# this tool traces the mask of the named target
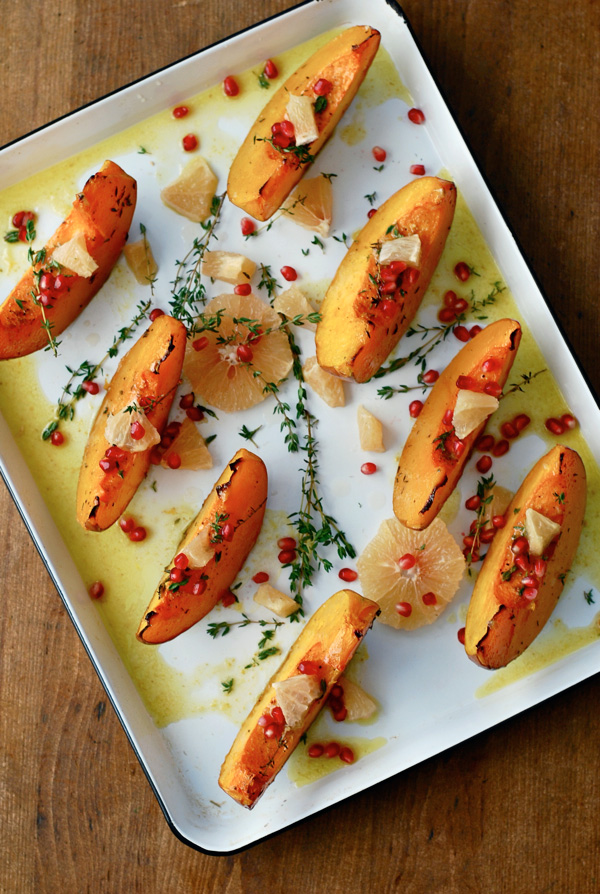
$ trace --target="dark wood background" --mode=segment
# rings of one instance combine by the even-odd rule
[[[599,804],[600,680],[597,676],[529,711],[243,853],[226,857],[207,856],[184,845],[170,832],[124,734],[7,492],[0,493],[0,555],[2,562],[0,629],[0,890],[3,894],[220,892],[224,894],[382,892],[463,894],[467,892],[596,892],[600,887]],[[593,385],[600,386],[598,296],[600,214],[598,196],[600,4],[595,0],[406,0],[404,7],[445,95]],[[294,3],[276,0],[14,0],[2,4],[0,143],[5,143],[89,101]]]

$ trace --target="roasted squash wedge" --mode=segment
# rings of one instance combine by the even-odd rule
[[[112,161],[106,161],[100,170],[90,178],[75,199],[72,211],[44,247],[44,259],[26,272],[0,308],[0,360],[27,355],[48,345],[48,334],[44,325],[44,314],[53,338],[62,333],[87,305],[107,280],[125,244],[136,204],[136,181]],[[84,251],[97,267],[88,275],[79,274],[66,267],[60,268],[51,264],[54,251],[79,236]],[[43,308],[40,299],[40,280],[45,271],[52,282],[60,274],[60,290],[48,290],[49,304]]]
[[[421,530],[430,524],[454,489],[461,475],[475,443],[493,409],[489,406],[471,432],[461,437],[456,434],[458,395],[493,400],[499,397],[515,358],[521,337],[521,326],[516,320],[504,319],[490,324],[465,345],[441,374],[432,389],[406,441],[400,458],[394,486],[393,507],[397,519],[410,528]]]
[[[182,322],[163,314],[155,320],[121,360],[110,383],[89,435],[80,472],[77,491],[77,519],[82,526],[91,531],[102,531],[111,526],[124,511],[148,471],[152,447],[160,441],[160,434],[165,426],[181,374],[186,342],[186,330]]]
[[[465,627],[465,649],[468,655],[485,668],[501,668],[522,653],[542,630],[554,608],[563,589],[565,576],[571,567],[578,545],[586,504],[586,473],[582,460],[574,450],[558,445],[536,463],[513,498],[505,513],[506,525],[496,533],[485,557],[470,600]],[[547,534],[540,537],[540,529]]]
[[[163,576],[141,621],[137,635],[141,642],[156,644],[172,639],[195,624],[209,612],[227,591],[242,567],[260,532],[265,512],[268,488],[267,471],[263,461],[256,455],[241,448],[228,464],[205,501],[200,512],[188,528],[173,560]]]
[[[277,91],[261,112],[239,150],[230,169],[227,190],[230,201],[258,220],[267,220],[279,208],[331,134],[359,88],[376,54],[380,40],[379,32],[369,27],[355,26],[346,30],[321,48],[293,73]],[[315,138],[306,143],[278,146],[271,128],[285,120],[290,97],[305,97],[310,100],[308,112],[314,127]],[[314,91],[318,83],[317,91],[324,89],[326,94]]]
[[[374,375],[409,327],[417,311],[441,256],[454,214],[456,199],[456,189],[453,183],[434,177],[423,177],[410,182],[385,202],[363,228],[343,259],[327,292],[321,308],[321,318],[316,331],[317,358],[320,366],[331,373],[364,383]],[[408,261],[385,261],[389,249],[400,257],[411,243],[417,248],[412,258],[405,252]]]
[[[331,689],[340,677],[379,611],[377,604],[347,589],[336,592],[322,605],[309,620],[277,672],[273,676],[242,726],[221,768],[219,784],[224,791],[243,806],[251,808],[273,780],[325,703]]]

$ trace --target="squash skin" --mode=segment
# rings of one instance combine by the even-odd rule
[[[454,409],[459,390],[456,384],[459,375],[471,376],[482,383],[494,382],[504,386],[517,352],[521,337],[521,327],[517,320],[503,319],[489,325],[463,347],[438,378],[414,424],[402,451],[394,484],[393,509],[398,520],[412,529],[421,530],[427,527],[436,516],[456,486],[475,443],[485,426],[487,419],[462,441],[465,449],[458,459],[448,455],[438,439],[446,432],[452,430],[452,424],[444,425],[443,418],[447,410]],[[481,372],[481,364],[488,359],[496,359],[496,369],[487,373]]]
[[[267,685],[243,724],[222,766],[219,778],[219,786],[243,807],[252,808],[267,787],[273,780],[325,703],[329,693],[343,672],[365,634],[379,613],[377,604],[348,589],[337,591],[320,607],[307,623],[282,664]],[[298,673],[298,664],[303,661],[316,662],[320,667],[322,696],[313,702],[302,724],[294,729],[285,728],[281,738],[267,739],[261,727],[257,726],[258,719],[276,705],[272,683],[290,678]]]
[[[570,568],[577,549],[586,505],[586,473],[582,460],[574,450],[558,444],[538,461],[526,477],[506,511],[507,525],[497,532],[487,552],[470,600],[465,627],[465,652],[479,665],[491,669],[503,667],[523,652],[541,631],[555,607],[564,586],[562,577]],[[534,509],[562,525],[555,547],[547,562],[547,568],[535,600],[530,602],[518,594],[522,573],[517,571],[507,582],[501,578],[513,565],[514,556],[511,550],[514,527],[524,523],[527,508]],[[554,494],[564,494],[564,501],[560,504]]]
[[[275,213],[303,175],[308,165],[300,162],[293,152],[282,153],[265,141],[272,137],[271,126],[284,118],[289,94],[316,97],[312,89],[317,80],[323,78],[331,81],[333,88],[327,97],[328,103],[325,110],[315,114],[320,136],[306,147],[312,157],[317,154],[330,136],[358,90],[374,58],[380,43],[379,31],[365,26],[355,26],[348,29],[326,44],[301,65],[276,92],[261,112],[238,151],[229,172],[227,190],[230,201],[258,220],[265,221]]]
[[[321,318],[316,331],[317,360],[328,372],[364,383],[375,374],[411,324],[439,261],[453,220],[456,202],[456,189],[453,183],[436,177],[422,177],[410,182],[387,200],[367,223],[351,246],[338,269],[321,306]],[[376,278],[377,268],[372,246],[381,241],[395,224],[400,235],[420,234],[422,248],[418,279],[412,284],[403,285],[404,296],[394,302],[395,310],[384,315],[381,310],[378,289],[372,278]]]
[[[212,559],[201,569],[206,576],[206,590],[198,596],[178,590],[169,590],[169,572],[174,566],[173,560],[162,578],[139,625],[137,637],[143,643],[158,644],[172,639],[191,627],[204,617],[227,591],[242,567],[255,543],[262,527],[268,492],[267,470],[263,461],[257,455],[240,448],[225,468],[195,519],[189,526],[175,554],[184,553],[187,545],[201,529],[209,527],[218,514],[228,514],[227,522],[234,525],[235,533],[231,541],[220,543],[214,553],[220,556],[219,560]]]
[[[164,428],[181,374],[187,335],[185,327],[181,322],[165,314],[157,318],[122,358],[108,387],[103,401],[91,429],[85,449],[77,487],[77,521],[89,531],[102,531],[111,526],[124,511],[148,471],[151,448],[137,453],[129,452],[114,473],[107,474],[100,468],[99,463],[111,445],[105,436],[107,414],[139,401],[140,397],[148,398],[153,404],[145,415],[159,432]],[[102,490],[109,496],[106,502],[99,500]]]
[[[98,269],[88,278],[76,275],[66,277],[67,286],[56,299],[53,307],[45,309],[47,321],[51,324],[53,337],[60,335],[89,303],[108,278],[125,244],[135,208],[137,188],[136,181],[111,161],[106,161],[100,170],[89,178],[82,190],[75,198],[72,211],[46,244],[46,257],[50,258],[55,247],[66,242],[79,232],[84,233],[88,252],[98,264]],[[47,346],[48,337],[43,325],[42,309],[34,303],[31,292],[34,287],[33,269],[29,268],[0,307],[0,360],[28,355]]]

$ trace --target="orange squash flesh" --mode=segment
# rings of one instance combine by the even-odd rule
[[[337,592],[322,605],[309,620],[280,667],[271,679],[241,728],[221,768],[219,784],[224,791],[243,806],[251,808],[273,780],[327,700],[329,693],[345,669],[362,639],[379,612],[377,604],[350,590],[345,589]],[[300,673],[298,666],[302,662],[311,663],[320,680],[321,695],[312,702],[301,725],[293,729],[284,726],[280,736],[270,739],[265,736],[263,727],[258,726],[258,719],[277,705],[273,683],[288,679]]]
[[[409,327],[417,311],[441,256],[454,214],[456,199],[456,189],[453,183],[434,177],[423,177],[410,182],[385,202],[363,228],[341,263],[327,292],[321,308],[321,318],[316,331],[317,358],[320,366],[331,373],[364,383],[374,375]],[[418,234],[421,241],[421,258],[416,281],[410,282],[410,269],[403,274],[401,288],[394,297],[388,295],[384,304],[378,285],[377,259],[373,247],[389,237],[390,230],[401,236]]]
[[[174,561],[165,572],[140,623],[137,636],[141,642],[156,644],[171,640],[201,620],[227,591],[242,567],[260,532],[265,512],[268,489],[267,471],[262,459],[245,449],[240,449],[228,464],[205,501],[200,512],[189,527],[175,554],[185,553],[186,547],[199,532],[208,528],[214,544],[215,556],[200,569],[205,588],[201,593],[186,592],[185,586],[175,588],[169,577]],[[224,523],[234,526],[234,534],[229,542],[218,535]]]
[[[358,90],[376,54],[380,40],[379,31],[365,26],[356,26],[348,29],[326,44],[298,68],[277,91],[261,112],[239,150],[230,169],[227,190],[230,201],[258,220],[264,221],[271,217],[301,178],[309,163],[301,162],[293,151],[280,152],[268,142],[272,137],[271,126],[284,119],[289,95],[308,95],[314,102],[317,98],[313,88],[318,79],[329,80],[333,88],[328,95],[326,108],[315,115],[319,136],[305,148],[313,158],[330,136]]]
[[[563,589],[565,574],[569,571],[577,549],[586,505],[586,473],[582,460],[574,450],[558,445],[536,463],[523,482],[506,511],[506,525],[496,533],[486,555],[471,597],[465,626],[465,651],[477,663],[491,669],[503,667],[523,652],[541,631],[553,610]],[[561,530],[547,548],[545,573],[541,580],[536,598],[529,602],[522,594],[524,573],[514,569],[514,557],[511,547],[515,537],[521,535],[528,507],[561,525]]]
[[[165,314],[157,318],[120,361],[89,434],[80,472],[77,491],[77,519],[82,526],[91,531],[102,531],[111,526],[124,511],[148,471],[151,448],[138,452],[125,451],[125,455],[111,472],[104,472],[99,465],[111,443],[104,437],[108,413],[119,411],[130,405],[147,406],[146,417],[159,432],[164,428],[181,374],[186,342],[186,328],[181,322]]]
[[[455,488],[476,441],[485,426],[486,420],[455,446],[452,422],[444,422],[445,413],[454,409],[459,391],[457,380],[459,376],[471,376],[480,384],[479,390],[483,391],[485,385],[492,382],[504,386],[517,352],[521,337],[521,326],[516,320],[504,319],[490,324],[465,345],[441,374],[432,389],[407,439],[400,458],[394,486],[393,509],[398,520],[412,529],[422,530],[431,523]],[[487,360],[494,360],[494,368],[486,373],[482,369],[482,364]]]
[[[70,325],[96,294],[108,278],[124,246],[136,205],[136,181],[111,161],[106,161],[100,170],[90,178],[75,199],[72,210],[45,246],[45,258],[50,259],[55,248],[65,243],[78,234],[84,234],[87,251],[99,266],[91,276],[85,277],[65,271],[66,288],[58,294],[52,306],[44,310],[54,338]],[[34,270],[30,267],[0,307],[0,360],[24,356],[43,348],[48,344],[48,336],[43,324],[42,308],[31,297],[35,287]],[[43,268],[43,263],[36,270]]]

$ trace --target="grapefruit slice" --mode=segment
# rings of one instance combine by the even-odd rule
[[[423,532],[410,529],[394,518],[383,521],[375,536],[365,549],[356,563],[364,595],[379,604],[381,611],[378,620],[397,629],[412,630],[435,621],[458,590],[465,567],[465,560],[461,550],[441,519],[437,518]]]
[[[169,446],[162,455],[160,465],[170,468],[179,468],[185,470],[195,470],[212,468],[213,460],[205,441],[192,420],[186,417],[179,425],[179,429]],[[173,460],[176,456],[180,461],[177,466]]]
[[[280,328],[281,320],[278,314],[254,295],[244,296],[225,294],[213,298],[205,307],[203,318],[214,327],[200,332],[187,348],[184,369],[195,394],[201,397],[204,403],[227,412],[244,410],[263,401],[269,393],[268,386],[279,384],[289,373],[293,360],[287,336]]]
[[[176,212],[195,222],[202,222],[211,214],[211,204],[216,191],[218,180],[205,159],[198,156],[188,162],[178,177],[161,191],[160,196],[163,203]]]
[[[283,204],[282,208],[286,216],[291,217],[294,222],[303,227],[315,232],[322,237],[329,236],[332,215],[333,193],[330,180],[320,175],[313,178],[305,178]]]
[[[287,679],[274,682],[275,698],[284,715],[286,725],[292,729],[301,725],[311,705],[322,693],[319,677],[315,675],[298,674]]]

